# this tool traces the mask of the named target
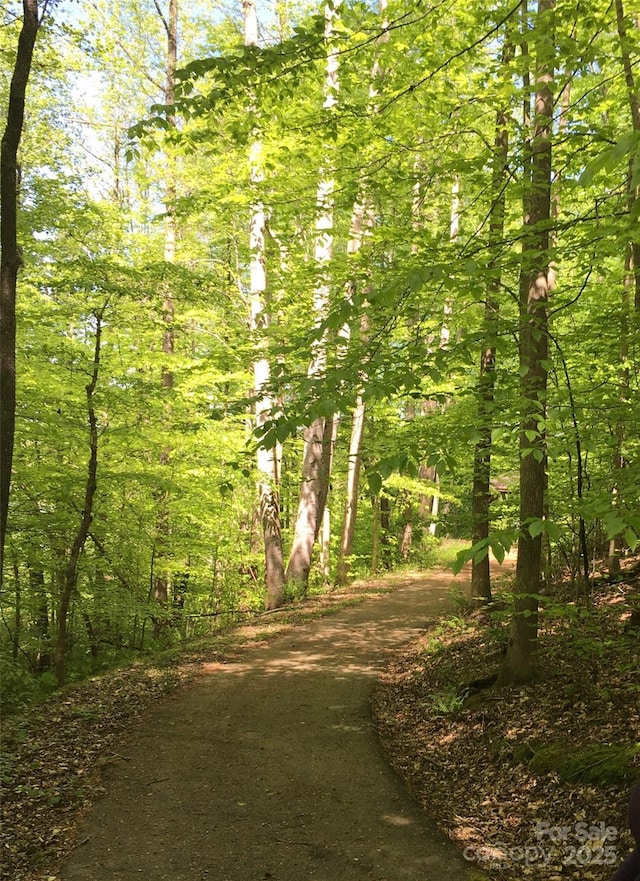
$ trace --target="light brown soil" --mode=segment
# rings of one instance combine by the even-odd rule
[[[418,634],[427,620],[447,607],[451,574],[436,571],[425,580],[408,580],[390,593],[300,627],[227,663],[206,664],[197,680],[159,703],[153,713],[119,747],[120,758],[104,772],[106,795],[89,811],[79,831],[78,844],[62,872],[62,881],[258,881],[265,878],[275,881],[352,881],[436,881],[466,879],[468,867],[457,849],[437,831],[386,764],[370,714],[369,702],[374,683],[394,650]]]

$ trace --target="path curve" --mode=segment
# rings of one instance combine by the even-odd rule
[[[79,831],[79,844],[62,871],[64,881],[325,881],[464,881],[468,867],[457,850],[427,819],[385,761],[370,714],[369,701],[374,682],[394,650],[418,634],[428,619],[446,609],[451,574],[437,572],[362,603],[302,626],[225,664],[204,665],[202,677],[163,701],[119,748],[125,759],[105,772],[106,793],[87,815]]]

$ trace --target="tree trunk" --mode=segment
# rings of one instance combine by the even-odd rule
[[[14,628],[12,636],[12,659],[14,663],[17,663],[20,650],[20,641],[22,621],[22,595],[19,565],[17,559],[13,559],[13,566],[14,588]]]
[[[628,36],[624,9],[622,0],[615,0],[617,26],[626,85],[633,128],[634,132],[640,132],[640,99],[635,79],[631,57],[633,46]],[[635,309],[640,311],[640,243],[634,239],[629,241],[628,246],[630,253],[630,269],[629,273],[635,290],[634,299]],[[628,205],[630,217],[636,216],[635,211],[637,203],[640,198],[640,187],[632,188],[632,165],[630,168],[628,190]]]
[[[350,568],[350,557],[353,551],[358,500],[360,470],[361,466],[361,451],[365,420],[365,405],[361,395],[358,395],[352,418],[352,425],[348,456],[346,497],[336,579],[337,585],[345,585],[348,579]]]
[[[353,412],[348,455],[345,504],[343,515],[336,579],[337,585],[344,585],[348,581],[350,565],[349,558],[352,553],[357,515],[359,479],[361,466],[361,452],[366,412],[366,408],[361,389],[367,374],[361,372],[359,376],[359,387]],[[361,182],[360,191],[353,208],[350,233],[347,251],[349,257],[354,258],[360,253],[366,230],[372,228],[374,221],[373,206],[365,182]],[[348,298],[352,300],[356,287],[355,275],[357,267],[353,266],[354,275],[348,284]],[[367,318],[363,316],[361,320],[361,332],[366,336],[368,329]],[[347,326],[344,336],[349,340],[351,329]],[[375,64],[372,78],[376,69]]]
[[[452,182],[451,193],[450,226],[449,239],[451,243],[457,243],[459,234],[460,214],[460,201],[459,197],[460,183],[459,177],[456,173]],[[443,304],[443,315],[440,333],[439,348],[444,350],[448,347],[450,339],[450,322],[453,312],[452,300],[448,297]],[[429,534],[436,537],[440,503],[440,495],[438,489],[440,480],[437,470],[434,475],[434,482],[436,486],[431,503],[431,521],[429,525]]]
[[[334,418],[325,420],[323,468],[328,477],[323,495],[320,500],[322,512],[322,521],[319,529],[320,545],[320,561],[323,581],[323,585],[327,587],[330,583],[331,573],[330,547],[331,543],[331,519],[330,500],[331,484],[330,479],[333,467],[333,460],[339,425],[339,418],[335,415]]]
[[[390,510],[389,498],[383,494],[379,498],[380,528],[380,534],[381,556],[383,565],[386,570],[390,569],[392,564],[391,555],[390,535],[391,531]]]
[[[261,429],[272,415],[273,402],[266,390],[270,381],[270,366],[265,349],[265,340],[257,337],[269,327],[269,315],[266,308],[266,268],[265,245],[266,219],[264,206],[255,192],[263,179],[262,162],[262,145],[257,131],[255,131],[249,158],[251,183],[254,193],[250,211],[250,270],[251,328],[256,337],[257,356],[254,362],[255,421],[257,429]],[[259,514],[262,527],[264,546],[266,599],[265,604],[267,609],[277,608],[283,603],[285,579],[280,516],[278,460],[275,447],[267,449],[260,447],[257,452]],[[255,0],[243,0],[245,46],[258,46],[258,24]]]
[[[640,310],[640,243],[629,239],[626,247],[620,317],[620,359],[622,366],[620,370],[620,406],[625,410],[629,400],[629,369],[625,365],[629,352],[629,323],[632,300],[636,310]],[[615,0],[617,28],[633,130],[640,133],[640,103],[631,60],[631,49],[624,12],[623,0]],[[616,423],[616,447],[613,464],[614,475],[612,493],[612,507],[619,505],[619,475],[625,464],[623,449],[624,445],[626,420],[624,412]],[[634,217],[640,193],[639,188],[632,186],[635,155],[631,155],[629,162],[627,193],[627,204],[630,217]],[[620,560],[621,536],[613,536],[610,541],[608,559],[608,568],[610,576],[616,576],[620,570]]]
[[[330,474],[327,464],[331,458],[326,439],[325,418],[318,417],[305,430],[301,490],[292,546],[285,578],[303,593],[307,590],[313,547],[321,524],[329,486]],[[317,274],[313,306],[318,326],[326,316],[330,292],[328,271],[333,255],[334,178],[331,159],[325,158],[317,191],[317,211],[315,231],[314,258]],[[325,24],[324,39],[328,49],[326,66],[324,110],[330,115],[337,104],[338,83],[338,54],[333,45],[333,21],[339,1],[333,4],[327,3],[325,7]],[[308,374],[310,378],[323,376],[326,368],[326,340],[325,335],[314,342]]]
[[[169,500],[166,493],[158,493],[159,505],[156,526],[156,564],[153,595],[156,603],[164,609],[168,608],[171,585],[169,574],[161,564],[168,548],[170,528],[168,506]],[[169,0],[168,19],[163,13],[157,0],[155,6],[166,33],[167,43],[164,96],[166,105],[173,108],[175,101],[175,74],[177,62],[178,0]],[[164,261],[173,265],[176,259],[177,226],[176,219],[176,164],[174,155],[166,154],[167,172],[165,182],[165,200]],[[164,285],[162,311],[164,327],[162,345],[164,360],[161,375],[162,386],[169,394],[174,386],[174,374],[171,364],[175,351],[175,307],[170,283]],[[154,636],[158,639],[168,622],[166,617],[160,615],[154,618]],[[171,450],[168,444],[160,455],[161,465],[169,466],[171,459]],[[166,118],[170,128],[176,128],[176,114],[171,110]],[[171,404],[166,417],[168,425],[171,420]]]
[[[521,684],[532,681],[538,673],[537,658],[538,603],[541,567],[542,534],[531,535],[529,523],[543,519],[546,478],[546,431],[545,427],[548,347],[547,308],[551,201],[552,146],[554,42],[554,18],[555,0],[538,0],[536,23],[536,88],[528,219],[524,226],[520,283],[520,338],[519,342],[521,418],[520,443],[520,526],[514,608],[507,654],[500,676],[500,684]]]
[[[88,473],[85,488],[84,502],[80,521],[65,568],[57,620],[57,636],[54,659],[55,672],[59,687],[65,683],[66,661],[68,646],[68,619],[71,600],[77,585],[78,565],[93,519],[93,506],[97,483],[98,453],[98,436],[97,419],[94,406],[94,395],[99,375],[102,329],[102,321],[108,304],[106,302],[101,310],[95,313],[96,327],[92,377],[85,390],[87,399],[90,455],[88,465]]]
[[[489,537],[489,520],[492,434],[494,420],[495,366],[501,284],[500,262],[497,251],[503,238],[507,181],[508,177],[508,111],[499,109],[496,116],[495,140],[493,160],[491,203],[489,225],[489,252],[491,257],[489,262],[487,288],[483,324],[483,341],[481,353],[478,386],[478,439],[475,445],[472,492],[472,545]],[[472,560],[472,597],[486,602],[491,599],[491,590],[489,556],[488,552],[482,560]],[[507,35],[502,54],[502,64],[505,69],[513,56],[513,48]]]
[[[298,509],[295,525],[292,547],[286,573],[286,580],[296,586],[303,593],[307,591],[313,548],[322,520],[324,503],[330,475],[324,473],[326,457],[323,453],[325,444],[325,419],[317,418],[305,431],[304,457]]]
[[[400,558],[403,562],[408,562],[410,557],[413,539],[413,504],[410,495],[404,499],[404,506],[402,511],[401,524],[398,545],[398,551]]]
[[[0,150],[0,203],[2,207],[0,218],[0,585],[2,577],[14,445],[16,398],[16,304],[17,276],[22,260],[17,238],[18,193],[17,155],[23,129],[26,91],[39,24],[37,0],[23,0],[23,23],[19,38],[9,96],[7,119]]]
[[[41,673],[48,671],[51,666],[51,641],[48,598],[45,586],[44,574],[41,568],[29,568],[29,582],[30,594],[36,599],[35,627],[39,640],[36,658],[36,672]]]
[[[375,575],[379,569],[380,553],[380,497],[377,495],[371,495],[372,517],[371,551],[370,570],[371,574]]]

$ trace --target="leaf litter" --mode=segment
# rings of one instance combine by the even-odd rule
[[[570,603],[549,603],[541,619],[539,642],[541,681],[524,688],[497,689],[493,684],[503,657],[507,636],[507,618],[495,620],[473,611],[440,620],[402,650],[379,681],[372,700],[373,712],[388,759],[424,808],[459,847],[472,865],[473,881],[526,879],[608,881],[634,844],[628,830],[627,805],[632,784],[640,778],[640,633],[628,628],[628,605],[623,601],[633,593],[632,583],[595,587],[591,612],[581,611]],[[540,757],[551,757],[550,768],[539,762]],[[582,766],[567,760],[585,756]]]

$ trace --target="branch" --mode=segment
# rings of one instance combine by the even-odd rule
[[[168,37],[172,36],[171,35],[169,24],[159,4],[158,0],[153,0],[154,5],[164,27]]]
[[[416,82],[411,84],[380,107],[379,113],[382,113],[390,106],[402,97],[415,91],[415,90],[429,81],[438,73],[450,65],[450,63],[456,59],[462,57],[481,44],[498,31],[521,6],[521,0],[518,0],[518,3],[495,25],[487,32],[468,46],[451,56],[432,71]]]

